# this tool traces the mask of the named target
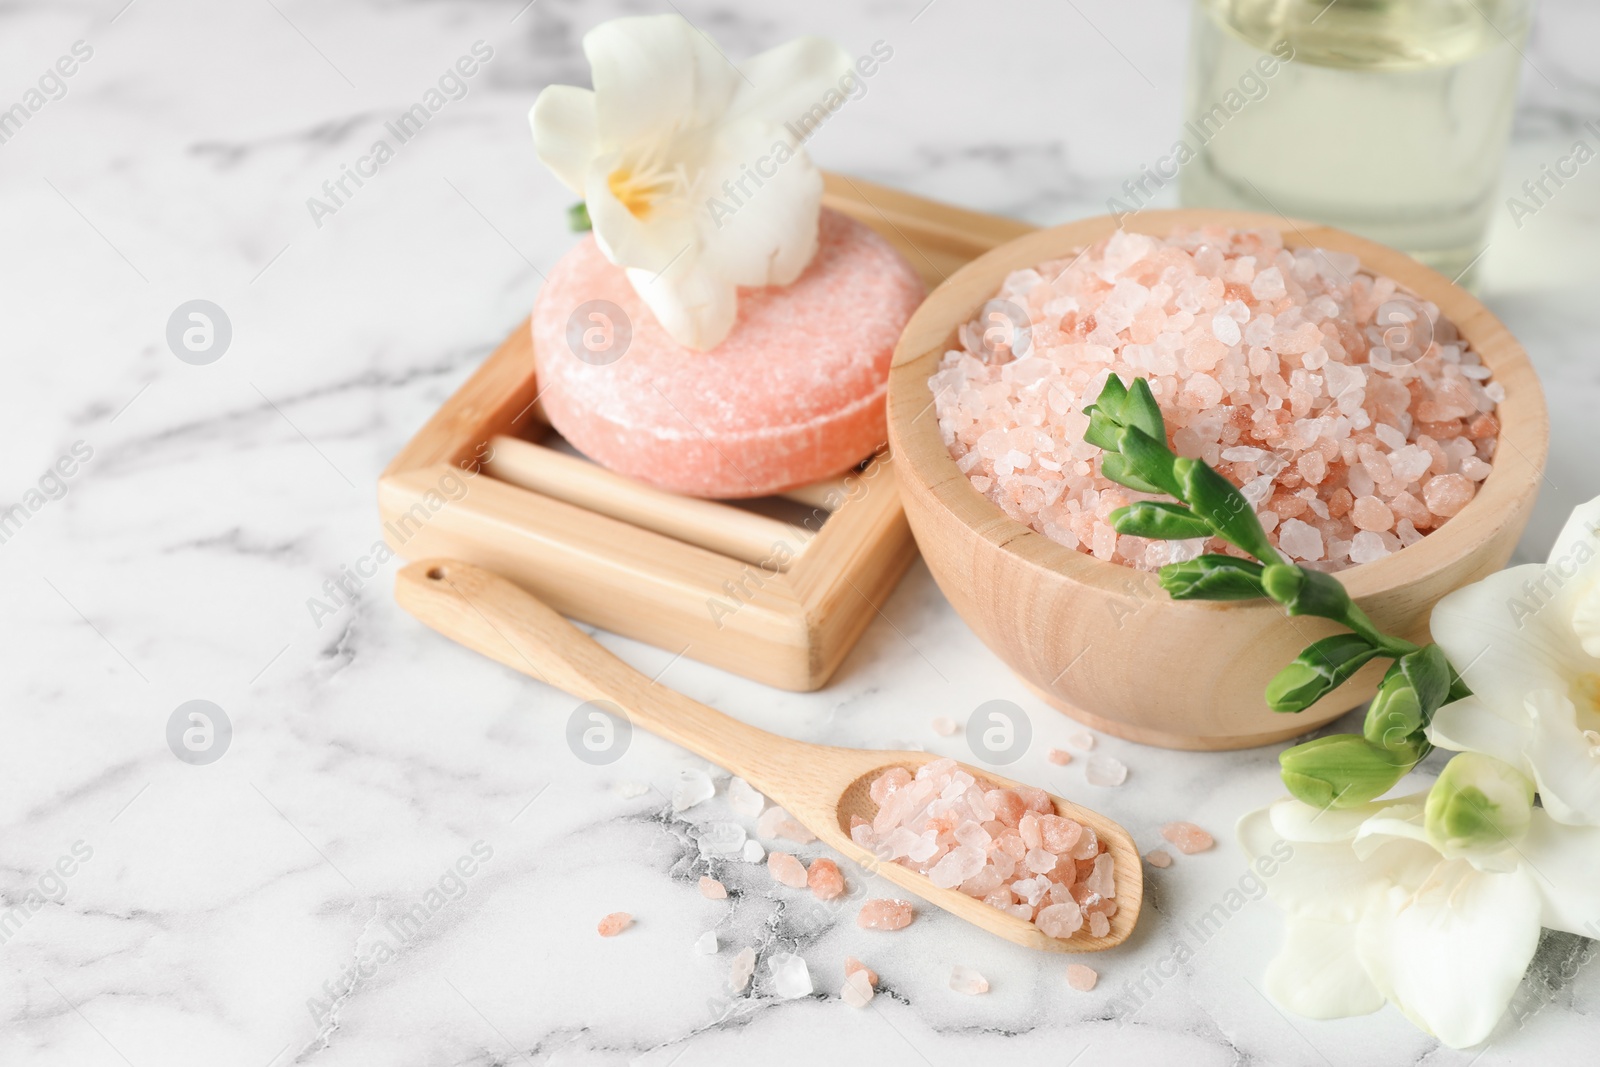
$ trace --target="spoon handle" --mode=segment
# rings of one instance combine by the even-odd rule
[[[396,577],[396,598],[403,607],[427,625],[463,645],[585,701],[606,700],[623,709],[633,726],[645,729],[744,778],[763,793],[783,795],[791,792],[796,770],[804,764],[810,746],[757,729],[651,681],[598,644],[533,595],[498,575],[467,563],[438,559],[410,563]]]

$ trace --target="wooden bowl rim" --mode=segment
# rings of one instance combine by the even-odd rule
[[[1336,572],[1354,597],[1367,596],[1421,583],[1465,556],[1521,513],[1543,477],[1548,444],[1548,418],[1542,391],[1526,353],[1504,325],[1470,293],[1401,252],[1335,228],[1266,214],[1202,209],[1146,210],[1119,223],[1113,216],[1097,216],[1035,231],[1001,245],[960,268],[928,296],[904,329],[892,360],[888,400],[889,437],[902,477],[926,488],[937,502],[975,535],[1039,568],[1107,592],[1121,592],[1132,570],[1059,544],[1014,519],[976,490],[950,457],[932,413],[927,381],[961,325],[998,291],[1005,274],[1069,255],[1121,229],[1161,237],[1177,228],[1208,225],[1278,229],[1287,247],[1320,247],[1356,255],[1364,271],[1391,277],[1405,290],[1437,305],[1507,391],[1495,413],[1502,427],[1491,472],[1465,509],[1421,540],[1377,561]],[[1211,612],[1277,609],[1260,601],[1228,602],[1170,602],[1171,606]]]

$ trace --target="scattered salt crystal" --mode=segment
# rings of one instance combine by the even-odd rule
[[[1094,989],[1098,979],[1098,973],[1090,967],[1080,964],[1070,964],[1066,969],[1066,975],[1068,983],[1073,989],[1084,992],[1090,991]]]
[[[702,876],[699,880],[698,886],[701,894],[708,899],[726,899],[728,894],[725,885],[717,879],[706,876]]]
[[[757,831],[760,836],[767,839],[782,838],[801,844],[811,843],[817,839],[814,834],[791,816],[783,808],[774,806],[762,813],[758,822]]]
[[[1171,855],[1165,851],[1160,849],[1156,849],[1146,854],[1144,858],[1154,867],[1161,868],[1166,868],[1170,867],[1173,861]]]
[[[932,726],[935,732],[942,736],[954,736],[959,730],[959,725],[952,718],[945,716],[938,716],[932,722]]]
[[[954,965],[949,980],[949,985],[952,990],[967,995],[980,995],[988,992],[990,988],[989,982],[982,974],[971,968],[960,965]]]
[[[694,946],[696,951],[701,954],[712,955],[716,954],[718,950],[718,941],[715,931],[706,931],[696,941]]]
[[[756,961],[756,953],[753,948],[747,947],[740,950],[733,958],[730,965],[730,988],[733,994],[741,993],[748,987],[750,980],[754,973]]]
[[[615,912],[607,915],[600,920],[597,926],[598,933],[603,937],[614,937],[632,925],[633,921],[631,914],[624,912]]]
[[[768,872],[776,881],[793,888],[805,888],[807,884],[807,873],[802,863],[791,854],[774,851],[768,855]]]
[[[910,901],[898,899],[868,899],[863,905],[858,914],[857,923],[860,928],[890,931],[901,929],[910,924],[914,916],[914,908]]]
[[[875,995],[874,986],[867,976],[868,972],[862,970],[847,974],[840,991],[840,997],[847,1005],[857,1008],[865,1008]]]
[[[715,792],[715,786],[707,772],[696,769],[688,769],[680,772],[678,781],[673,791],[671,799],[673,812],[681,812],[711,798]]]
[[[1096,752],[1088,758],[1085,768],[1085,779],[1090,785],[1108,787],[1121,785],[1126,779],[1128,771],[1126,765],[1114,757]]]
[[[876,987],[879,981],[879,977],[877,973],[864,965],[861,961],[854,957],[846,956],[844,964],[844,971],[847,977],[860,972],[865,975],[867,980],[871,986]]]
[[[1050,748],[1047,753],[1047,760],[1051,763],[1056,765],[1063,766],[1071,762],[1072,757],[1071,753],[1065,750],[1057,748]]]
[[[1210,834],[1192,823],[1178,821],[1165,824],[1161,829],[1162,836],[1185,854],[1193,854],[1213,847],[1214,839]]]
[[[650,788],[647,783],[628,780],[615,782],[612,788],[613,792],[618,796],[625,799],[632,799],[644,795]]]
[[[794,999],[811,995],[814,989],[809,970],[803,958],[795,953],[778,953],[769,958],[768,966],[771,979],[771,988],[776,995],[785,999]]]
[[[699,849],[703,855],[731,855],[741,851],[747,839],[747,835],[743,827],[734,822],[712,822],[703,825],[700,829],[698,840]]]
[[[754,863],[760,862],[764,859],[765,851],[762,845],[754,839],[747,839],[742,848],[741,857],[745,862]]]
[[[838,866],[832,859],[818,858],[812,862],[807,872],[807,883],[814,895],[820,900],[830,900],[842,895],[845,889],[844,878]]]
[[[736,776],[730,779],[727,788],[727,797],[730,807],[736,814],[753,818],[761,814],[765,806],[765,797],[742,778]]]
[[[1091,936],[1099,938],[1107,936],[1110,930],[1110,922],[1104,913],[1097,911],[1089,913],[1088,923]]]
[[[1082,751],[1088,751],[1094,748],[1096,741],[1095,735],[1086,730],[1077,730],[1068,735],[1068,743],[1073,747]]]

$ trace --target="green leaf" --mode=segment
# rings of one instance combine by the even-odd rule
[[[1217,534],[1264,563],[1279,563],[1280,558],[1269,542],[1253,510],[1238,488],[1202,461],[1188,458],[1177,458],[1174,464],[1174,475],[1182,491],[1173,494],[1182,499],[1211,525]]]
[[[1096,401],[1086,411],[1098,410],[1102,412],[1120,425],[1123,407],[1128,394],[1125,385],[1116,374],[1112,373],[1108,376]]]
[[[1115,452],[1106,452],[1102,458],[1102,474],[1109,479],[1140,492],[1157,494],[1166,492],[1161,487],[1147,482],[1133,473],[1131,464],[1127,458]]]
[[[1173,599],[1227,601],[1254,599],[1265,596],[1260,579],[1262,568],[1259,563],[1219,554],[1204,554],[1192,560],[1164,565],[1159,572],[1159,584]]]
[[[567,208],[567,220],[569,228],[572,232],[586,232],[592,230],[592,222],[589,215],[586,201],[580,201]]]
[[[1167,438],[1163,416],[1145,378],[1137,377],[1128,390],[1119,421],[1125,426],[1136,427],[1153,439],[1164,444]]]
[[[1088,410],[1090,417],[1089,425],[1084,434],[1084,441],[1109,452],[1116,453],[1120,446],[1121,426],[1105,411],[1092,405]]]
[[[1361,635],[1345,633],[1321,639],[1308,646],[1268,684],[1265,695],[1268,706],[1276,712],[1300,712],[1343,683],[1381,651]]]
[[[1182,487],[1175,476],[1173,464],[1176,458],[1166,446],[1164,436],[1158,441],[1139,427],[1128,425],[1123,429],[1119,443],[1119,452],[1128,462],[1127,469],[1142,481],[1159,486],[1159,491],[1175,497],[1183,498]]]
[[[1359,735],[1339,734],[1315,739],[1290,748],[1280,754],[1281,777],[1288,791],[1303,802],[1319,808],[1348,808],[1374,800],[1388,791],[1423,757],[1417,749],[1392,750],[1372,744]]]
[[[1212,536],[1211,527],[1187,508],[1175,503],[1157,501],[1141,501],[1113,510],[1107,519],[1117,533],[1162,540],[1181,540]]]

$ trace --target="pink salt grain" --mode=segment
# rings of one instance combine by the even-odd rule
[[[1213,837],[1207,832],[1191,823],[1185,822],[1171,822],[1163,826],[1161,830],[1162,836],[1185,854],[1194,854],[1211,848],[1214,843]]]
[[[699,880],[698,886],[701,894],[708,899],[726,899],[728,894],[725,885],[718,880],[707,876],[702,876]]]
[[[1152,866],[1158,868],[1166,868],[1170,867],[1173,861],[1172,856],[1164,850],[1156,849],[1150,852],[1145,854],[1145,859]]]
[[[859,971],[847,974],[840,991],[840,997],[847,1005],[858,1008],[865,1008],[875,996],[874,984],[867,976],[869,972]]]
[[[1004,512],[1059,543],[1105,560],[1147,569],[1226,547],[1220,542],[1157,542],[1116,534],[1106,521],[1113,508],[1148,497],[1115,484],[1100,473],[1102,453],[1082,440],[1090,405],[1109,374],[1149,380],[1177,453],[1203,459],[1245,490],[1272,542],[1290,558],[1328,572],[1382,557],[1426,535],[1464,507],[1488,473],[1500,426],[1493,413],[1505,392],[1439,308],[1399,293],[1393,280],[1364,273],[1353,256],[1311,249],[1286,249],[1278,232],[1208,227],[1159,239],[1118,231],[1079,257],[1012,273],[974,321],[963,326],[929,383],[945,443],[961,471]],[[997,345],[991,335],[996,316],[1016,317],[1018,308],[1028,323]],[[1393,330],[1396,307],[1418,327]]]
[[[740,290],[737,322],[727,338],[710,351],[693,351],[671,340],[620,269],[605,258],[591,236],[578,243],[551,270],[534,307],[532,330],[542,406],[555,428],[584,455],[622,474],[683,494],[718,498],[763,496],[845,471],[867,456],[885,439],[885,395],[889,362],[902,328],[925,295],[925,286],[909,263],[870,228],[825,208],[819,219],[817,255],[792,285]],[[622,349],[619,325],[591,312],[574,327],[573,318],[597,301],[607,301],[624,315],[632,335]]]
[[[807,873],[807,882],[813,894],[820,900],[831,900],[843,894],[845,887],[843,875],[835,862],[826,858],[818,858],[812,862]]]
[[[615,912],[607,915],[601,919],[597,926],[599,935],[607,938],[616,936],[633,924],[633,917],[627,912]]]
[[[914,917],[914,908],[910,901],[899,899],[880,899],[867,899],[858,913],[857,924],[862,929],[893,931],[902,929],[910,924]]]
[[[780,883],[793,888],[805,888],[808,883],[808,874],[802,863],[791,854],[774,851],[768,857],[769,874]]]
[[[874,987],[878,986],[879,978],[878,974],[854,957],[847,956],[844,965],[844,971],[847,977],[857,973],[864,973],[869,984]]]
[[[1072,759],[1072,754],[1068,751],[1056,748],[1050,748],[1047,753],[1047,758],[1049,762],[1055,765],[1062,766],[1069,764]]]
[[[1079,964],[1070,964],[1066,969],[1066,975],[1069,986],[1075,990],[1086,992],[1093,990],[1098,982],[1098,973],[1092,968]]]

